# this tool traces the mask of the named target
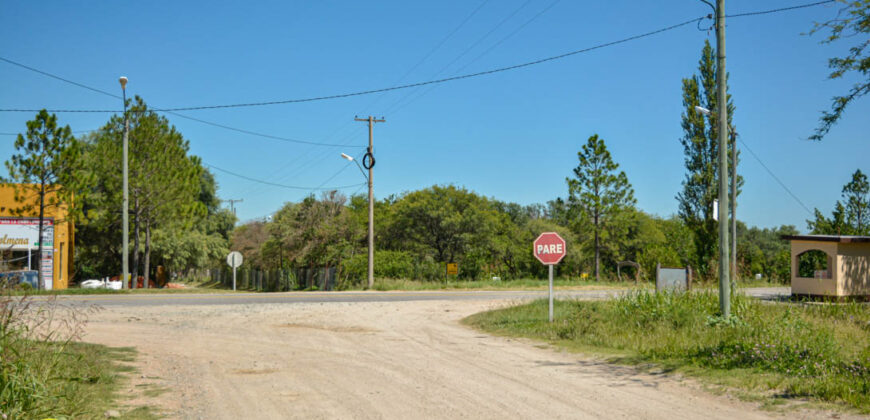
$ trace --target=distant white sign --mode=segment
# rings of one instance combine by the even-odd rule
[[[243,259],[242,255],[237,251],[233,251],[228,254],[227,259],[227,263],[231,268],[236,268],[242,265]]]

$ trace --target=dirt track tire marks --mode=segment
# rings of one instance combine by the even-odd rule
[[[504,301],[446,301],[169,306],[112,308],[91,323],[86,340],[116,346],[136,346],[142,354],[159,355],[138,366],[143,376],[154,377],[173,390],[152,401],[164,407],[168,418],[238,419],[331,418],[545,418],[754,419],[772,416],[753,405],[711,395],[668,376],[650,375],[550,349],[529,341],[487,336],[458,323],[463,317],[505,303]],[[173,402],[183,390],[185,403]]]

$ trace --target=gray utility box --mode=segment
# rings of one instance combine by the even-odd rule
[[[691,267],[681,268],[673,268],[663,267],[659,264],[657,264],[656,271],[656,291],[687,291],[691,289],[692,277],[692,272]]]

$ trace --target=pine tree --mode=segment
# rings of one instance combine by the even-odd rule
[[[717,78],[715,52],[707,40],[705,42],[699,63],[699,74],[682,80],[682,94],[684,110],[682,117],[683,136],[680,140],[685,153],[686,178],[683,182],[683,190],[676,197],[679,203],[679,215],[695,234],[695,247],[697,252],[695,264],[704,272],[708,271],[710,262],[716,256],[718,234],[717,225],[713,218],[714,200],[719,196],[718,183],[718,154],[719,148],[717,112],[718,103],[716,82]],[[735,144],[737,133],[731,122],[735,108],[728,94],[729,151]],[[695,106],[703,107],[713,112],[706,116],[697,112]],[[739,195],[743,181],[741,176],[737,178],[737,194]],[[730,162],[731,153],[729,153],[729,167],[735,163]]]
[[[600,280],[601,239],[610,230],[615,220],[629,208],[633,208],[636,202],[633,194],[633,190],[624,171],[617,172],[619,165],[613,161],[604,141],[597,134],[590,137],[587,142],[578,153],[579,165],[573,170],[575,178],[566,178],[569,189],[568,206],[573,208],[577,211],[585,213],[592,222],[594,242],[594,268],[596,281]]]
[[[842,197],[845,201],[846,217],[847,222],[852,226],[855,234],[860,235],[864,235],[868,234],[868,213],[870,213],[870,201],[868,201],[868,193],[870,193],[870,186],[866,175],[862,173],[859,168],[852,176],[852,180],[843,187],[842,192]]]
[[[59,127],[57,123],[57,117],[43,109],[36,116],[34,120],[28,121],[26,135],[19,134],[15,142],[15,149],[22,153],[11,155],[11,161],[6,162],[11,182],[15,183],[15,200],[21,205],[10,210],[17,214],[32,213],[37,207],[39,221],[38,234],[39,242],[37,254],[40,267],[38,274],[38,289],[45,289],[45,279],[41,264],[43,251],[43,235],[46,209],[53,207],[64,207],[68,215],[68,221],[74,219],[78,213],[78,209],[73,200],[73,196],[81,200],[85,191],[80,187],[88,184],[87,177],[81,173],[82,148],[79,142],[73,137],[69,126]]]
[[[189,144],[168,120],[147,107],[143,99],[137,96],[132,101],[129,111],[130,126],[129,143],[129,175],[130,211],[132,222],[133,245],[130,271],[132,279],[137,279],[141,265],[146,285],[149,277],[153,230],[161,225],[172,224],[183,230],[190,229],[193,220],[192,215],[203,215],[206,211],[204,204],[198,201],[203,168],[198,158],[188,155]],[[120,159],[120,146],[124,128],[122,116],[114,116],[100,131],[96,138],[92,154],[95,159],[93,170],[99,174],[104,185],[120,185],[120,173],[114,168]],[[104,191],[103,206],[117,209],[115,213],[120,219],[121,198],[118,190]]]
[[[837,201],[832,212],[831,218],[826,218],[819,210],[815,208],[814,220],[808,220],[808,226],[810,231],[815,234],[846,235],[870,235],[870,225],[867,220],[870,215],[870,186],[866,175],[856,169],[851,181],[844,185],[841,197],[843,201]]]

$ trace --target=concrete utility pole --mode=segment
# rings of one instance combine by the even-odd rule
[[[242,199],[226,199],[221,201],[226,202],[228,202],[230,205],[233,215],[236,215],[236,212],[234,207],[234,203],[242,202],[244,200]]]
[[[728,152],[727,147],[729,138],[728,129],[727,92],[725,42],[725,19],[724,0],[717,0],[716,11],[717,57],[717,86],[718,90],[717,99],[718,114],[719,166],[719,247],[720,254],[719,269],[720,308],[721,316],[730,317],[730,271],[731,261],[729,257],[729,234],[728,217],[722,217],[727,214],[729,208],[728,179]]]
[[[373,125],[376,123],[385,122],[385,118],[379,119],[370,116],[364,119],[354,117],[356,121],[368,122],[369,136],[369,143],[367,152],[363,159],[363,165],[368,171],[368,175],[367,179],[368,185],[368,211],[369,215],[368,238],[368,289],[372,289],[374,281],[374,226],[373,217],[374,213],[373,180],[373,168],[375,161],[373,154]]]
[[[119,80],[122,88],[124,111],[123,155],[123,194],[122,217],[123,221],[122,236],[122,288],[128,288],[129,266],[129,216],[128,212],[129,202],[128,171],[128,145],[129,125],[126,100],[126,86],[128,79],[122,75]]]

